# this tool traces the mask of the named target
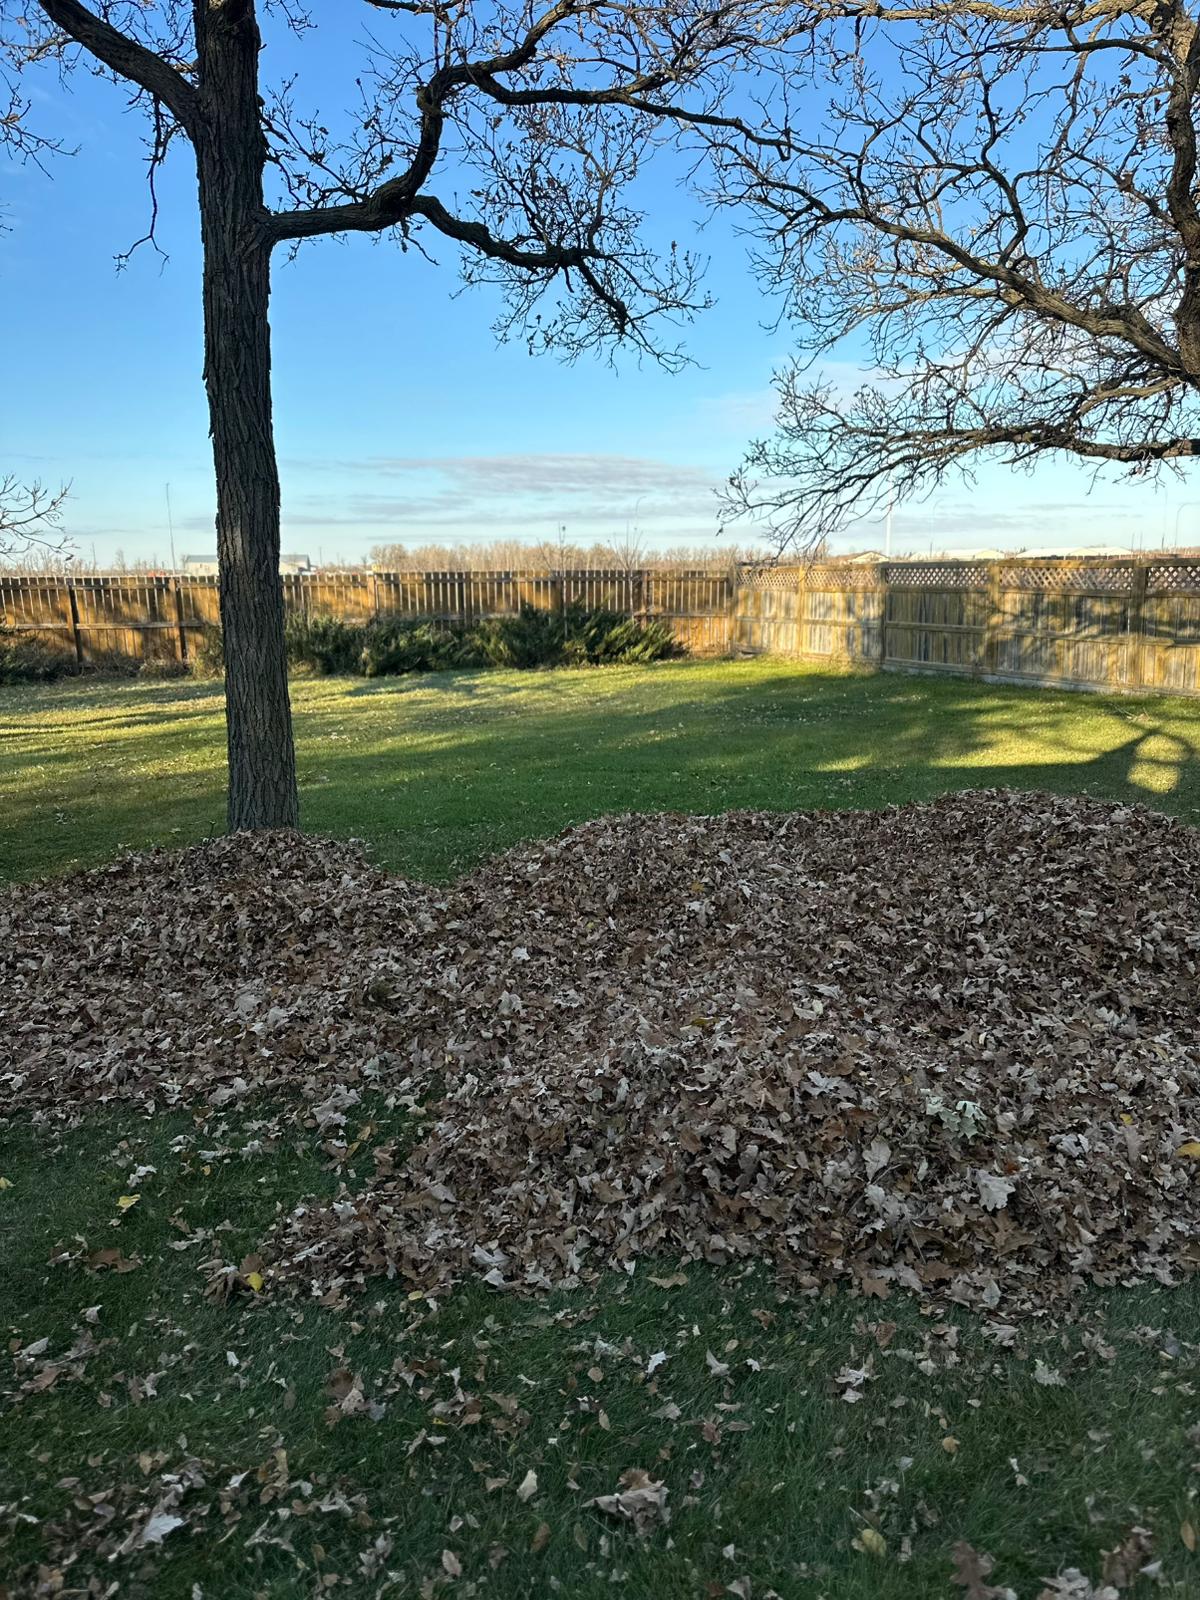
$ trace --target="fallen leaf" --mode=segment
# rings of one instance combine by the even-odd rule
[[[618,1492],[596,1497],[586,1503],[608,1514],[631,1522],[638,1537],[647,1537],[656,1525],[669,1523],[670,1513],[667,1504],[668,1491],[665,1482],[653,1480],[643,1469],[630,1468],[620,1476]]]
[[[185,1518],[168,1511],[155,1511],[148,1520],[140,1535],[140,1543],[145,1544],[158,1544],[174,1530],[185,1525]]]
[[[965,1589],[964,1600],[1017,1600],[1012,1590],[990,1584],[986,1581],[994,1566],[994,1558],[986,1552],[977,1552],[967,1541],[958,1541],[951,1550],[954,1567],[952,1583]]]

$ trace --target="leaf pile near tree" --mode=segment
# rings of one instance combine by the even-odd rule
[[[359,1136],[361,1098],[375,1088],[418,1109],[424,1123],[414,1149],[376,1148],[376,1177],[364,1190],[294,1210],[263,1245],[267,1277],[335,1302],[381,1273],[433,1295],[469,1275],[526,1292],[657,1259],[765,1259],[802,1290],[839,1282],[883,1299],[900,1290],[1007,1314],[1063,1306],[1083,1286],[1177,1281],[1200,1262],[1200,831],[1142,809],[1051,796],[984,791],[879,811],[600,819],[499,857],[444,891],[375,873],[354,848],[285,835],[236,837],[173,854],[138,856],[63,883],[12,889],[0,901],[0,1032],[11,1055],[0,1088],[9,1115],[52,1120],[114,1098],[152,1110],[177,1103],[243,1108],[248,1128],[263,1127],[263,1088],[282,1092],[332,1153]]]

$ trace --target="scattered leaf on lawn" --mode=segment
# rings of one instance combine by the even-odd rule
[[[665,1482],[653,1480],[644,1469],[632,1468],[624,1472],[618,1481],[618,1490],[612,1494],[595,1497],[587,1503],[601,1511],[631,1523],[639,1537],[647,1537],[657,1525],[669,1523],[670,1513],[667,1503],[668,1492]]]

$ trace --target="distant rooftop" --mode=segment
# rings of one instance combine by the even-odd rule
[[[188,575],[201,576],[216,576],[219,569],[216,555],[208,552],[203,554],[186,554],[182,556],[180,570]],[[288,574],[313,571],[313,564],[308,554],[302,553],[281,553],[279,567],[281,573]]]

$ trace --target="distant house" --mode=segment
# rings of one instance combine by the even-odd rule
[[[207,554],[197,555],[186,555],[182,556],[181,571],[188,576],[216,576],[218,572],[218,563],[215,556]],[[315,569],[308,554],[294,553],[281,553],[279,567],[281,575],[291,575],[311,572]]]

